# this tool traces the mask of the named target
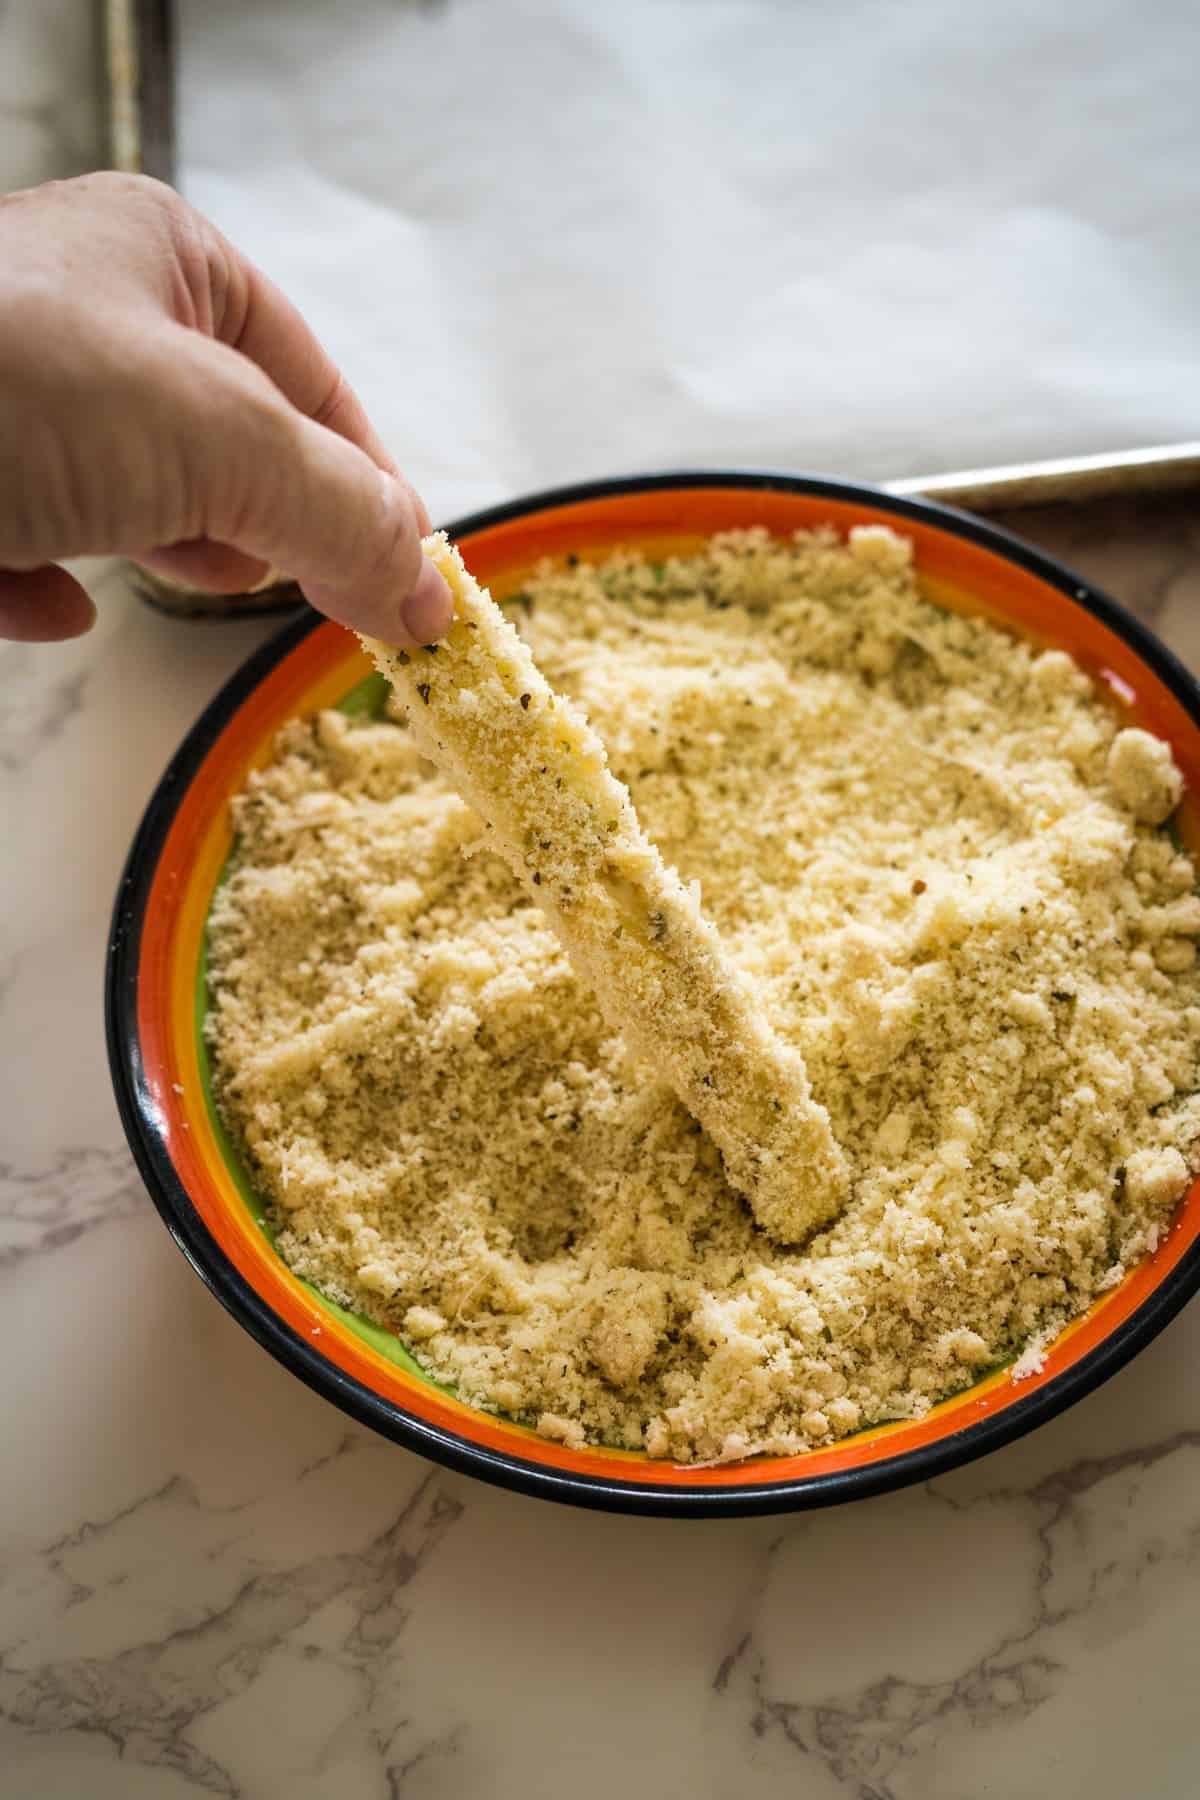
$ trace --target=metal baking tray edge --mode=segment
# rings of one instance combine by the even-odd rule
[[[109,162],[114,169],[148,174],[173,183],[175,172],[174,0],[94,0],[99,16],[107,99]]]
[[[880,485],[895,494],[921,496],[981,513],[1021,506],[1073,502],[1140,493],[1160,493],[1200,486],[1200,440],[1115,452],[981,468],[886,481]]]

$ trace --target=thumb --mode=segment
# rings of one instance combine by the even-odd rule
[[[184,331],[175,349],[194,366],[177,370],[194,405],[183,407],[184,459],[190,516],[200,523],[196,534],[282,570],[299,583],[312,605],[351,628],[401,646],[436,641],[449,626],[454,607],[443,577],[421,552],[421,523],[414,494],[401,478],[380,468],[361,448],[295,409],[265,375],[236,350]]]

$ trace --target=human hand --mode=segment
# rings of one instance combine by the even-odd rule
[[[435,641],[448,627],[452,606],[444,581],[419,550],[429,516],[374,434],[363,408],[294,308],[274,285],[171,189],[145,178],[100,174],[0,198],[0,636],[45,642],[77,636],[94,622],[93,603],[57,559],[86,554],[121,554],[194,587],[225,593],[250,588],[275,567],[297,580],[314,606],[355,629],[400,645]]]

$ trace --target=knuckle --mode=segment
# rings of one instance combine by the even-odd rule
[[[338,417],[351,402],[351,393],[348,384],[340,371],[335,370],[327,390],[324,395],[310,415],[315,424],[332,429]]]
[[[145,174],[100,170],[58,184],[66,197],[76,195],[89,204],[98,200],[107,206],[120,206],[136,217],[142,225],[169,231],[174,220],[193,211],[179,194],[164,182]]]
[[[236,284],[223,240],[206,219],[192,208],[183,204],[168,217],[169,238],[179,282],[174,309],[178,319],[211,337],[230,338],[231,316],[237,309]],[[240,327],[234,318],[234,338]]]
[[[236,419],[226,416],[222,434],[228,450],[211,474],[212,491],[206,504],[208,534],[239,547],[253,546],[282,525],[290,513],[289,486],[295,470],[296,452],[293,423],[286,408],[264,378],[262,385],[251,379],[240,385],[235,401]]]
[[[370,534],[369,564],[364,572],[372,584],[390,585],[399,581],[407,587],[415,582],[420,566],[420,533],[410,500],[403,486],[393,478],[378,472],[378,527]]]

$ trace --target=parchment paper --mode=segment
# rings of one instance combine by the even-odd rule
[[[633,469],[748,463],[882,477],[1184,439],[1200,427],[1200,7],[1191,0],[1035,0],[989,7],[964,0],[799,0],[180,0],[181,186],[299,302],[359,390],[388,442],[441,518],[540,485]]]

